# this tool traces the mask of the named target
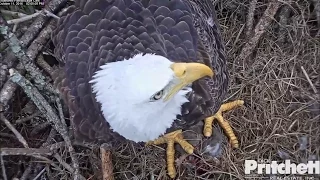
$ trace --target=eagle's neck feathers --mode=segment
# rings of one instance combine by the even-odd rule
[[[139,54],[129,59],[111,63],[101,66],[89,83],[93,83],[93,91],[96,95],[96,99],[101,105],[101,109],[102,113],[112,129],[127,139],[137,142],[144,142],[155,139],[164,134],[168,127],[170,128],[177,115],[181,114],[181,106],[189,100],[185,96],[191,89],[187,88],[178,92],[173,98],[166,102],[162,100],[154,101],[150,101],[150,97],[155,93],[165,87],[173,78],[173,73],[170,67],[172,62],[161,56],[150,54],[143,55]]]

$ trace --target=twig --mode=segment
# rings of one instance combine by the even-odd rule
[[[59,154],[56,153],[52,156],[55,157],[58,162],[66,169],[70,172],[73,173],[74,171],[74,170],[70,165],[65,162],[64,162],[62,158]]]
[[[52,128],[47,138],[46,142],[44,142],[41,146],[41,148],[45,148],[50,145],[53,141],[54,137],[56,136],[57,132],[54,128]],[[50,150],[52,151],[51,148]]]
[[[5,25],[5,21],[0,15],[0,32],[7,41],[12,50],[12,51],[18,59],[22,64],[28,73],[31,75],[35,82],[35,85],[41,90],[44,88],[49,91],[54,92],[53,88],[50,84],[46,83],[44,76],[40,73],[40,71],[26,54],[23,50],[21,46],[18,38],[11,32],[10,33],[9,27]]]
[[[24,26],[19,28],[18,29],[15,33],[18,38],[22,38],[21,37],[23,34],[27,29],[27,28],[28,27]],[[2,41],[0,44],[0,51],[4,52],[8,46],[8,43],[6,41]]]
[[[45,9],[44,8],[43,13],[44,15],[55,18],[57,20],[59,20],[61,18],[51,12]]]
[[[24,138],[15,128],[6,118],[3,113],[0,113],[0,117],[1,121],[3,121],[6,125],[15,135],[18,140],[22,143],[25,148],[29,148],[29,147],[25,139]]]
[[[51,32],[52,32],[53,28],[53,23],[55,22],[51,22],[46,28],[41,31],[39,35],[33,42],[28,49],[26,53],[30,59],[30,61],[35,59],[37,54],[42,48],[43,44],[44,44],[49,40]],[[0,110],[4,111],[5,106],[6,106],[13,95],[17,87],[17,85],[9,80],[4,84],[4,85],[0,92]],[[17,67],[18,68],[23,69],[23,70],[19,71],[19,73],[24,74],[24,71],[23,67],[22,63],[19,63]],[[14,59],[10,58],[7,59],[13,61],[14,61]],[[39,73],[38,75],[41,76],[43,75]],[[21,45],[21,48],[23,48],[23,45]],[[39,70],[36,71],[40,72]],[[34,66],[36,65],[31,65]]]
[[[12,29],[12,32],[15,33],[19,25],[19,23],[17,23],[15,24],[14,25]]]
[[[3,179],[6,180],[7,180],[6,170],[5,167],[3,157],[4,156],[0,155],[1,166]]]
[[[14,123],[19,124],[24,123],[42,114],[38,111],[33,114],[27,117],[23,118],[21,118],[15,121],[17,122]]]
[[[29,15],[24,16],[17,19],[8,20],[7,23],[10,24],[16,24],[30,20],[38,16],[40,13],[36,12],[36,13]]]
[[[43,28],[44,24],[51,18],[43,15],[40,15],[35,19],[28,29],[20,39],[21,47],[23,48],[27,48],[35,38],[38,34]],[[61,7],[60,5],[64,4],[68,1],[66,0],[52,0],[47,4],[45,5],[44,10],[48,10],[50,12],[55,12]],[[10,52],[4,59],[7,59],[7,62],[13,62],[13,63],[17,60],[15,57],[9,59],[10,56],[12,56]],[[10,68],[13,66],[9,66]]]
[[[110,148],[108,144],[102,144],[100,148],[101,159],[103,178],[103,180],[112,180],[114,179],[113,174],[113,170],[112,157]]]
[[[61,122],[64,127],[68,127],[67,126],[63,112],[62,106],[60,102],[60,99],[58,98],[56,98],[56,102],[60,118]]]
[[[34,163],[30,163],[23,173],[21,177],[20,176],[19,180],[27,180],[28,177],[32,170],[33,164]]]
[[[312,1],[314,4],[314,10],[316,14],[317,22],[319,29],[320,27],[320,1],[318,0],[312,0]]]
[[[50,75],[51,78],[53,74],[52,74],[54,70],[53,69],[44,59],[43,55],[41,54],[39,54],[36,62],[37,62],[38,65]]]
[[[51,20],[47,26],[40,32],[38,36],[32,43],[29,47],[27,52],[26,52],[28,56],[29,56],[31,60],[35,60],[40,51],[42,50],[44,45],[46,44],[48,40],[50,40],[51,35],[55,27],[55,21],[53,20]]]
[[[57,165],[51,160],[45,157],[41,156],[33,155],[32,157],[45,161],[44,163],[48,163],[49,164],[55,168],[60,171],[62,171],[61,168],[60,169],[58,165]]]
[[[280,17],[279,24],[279,35],[278,33],[279,40],[281,44],[285,43],[286,39],[286,33],[287,35],[286,27],[288,23],[288,19],[290,12],[290,8],[286,5],[284,5],[281,9],[279,16]]]
[[[35,38],[42,29],[44,25],[49,19],[50,17],[39,15],[24,34],[19,40],[22,48],[27,48],[29,45]],[[64,4],[68,1],[66,0],[51,0],[45,5],[44,9],[54,13],[55,12]],[[15,92],[16,86],[15,86],[11,84],[7,80],[7,86],[6,86],[9,93],[7,97],[2,97],[2,93],[1,95],[0,93],[0,106],[6,106],[8,101],[12,96],[13,92]],[[14,53],[8,53],[4,58],[8,64],[10,70],[10,68],[12,68],[15,63],[17,59],[14,55],[11,55]],[[4,102],[1,101],[1,98],[3,98]],[[4,84],[4,82],[0,82],[0,84]],[[2,108],[0,107],[0,112]],[[48,37],[50,36],[49,34]],[[32,59],[34,58],[29,58]]]
[[[37,180],[44,172],[46,169],[44,167],[39,173],[33,180]]]
[[[254,36],[251,38],[250,39],[248,43],[246,43],[241,52],[239,56],[239,58],[243,60],[247,58],[254,50],[257,45],[258,42],[265,31],[265,29],[269,26],[272,21],[273,17],[276,13],[280,6],[280,2],[276,1],[274,2],[270,2],[268,5],[268,6],[263,15],[256,26],[254,32]]]
[[[37,108],[31,100],[29,100],[22,109],[21,112],[27,114],[36,114],[40,112],[38,111]]]
[[[2,137],[11,138],[15,139],[16,137],[14,135],[6,133],[0,133],[0,137],[4,138]]]
[[[46,148],[47,145],[52,143],[53,142],[53,138],[56,136],[56,131],[53,127],[50,131],[50,132],[47,138],[46,142],[43,143],[40,148],[44,148],[49,149],[52,153],[53,151],[53,150],[48,148],[47,146]],[[28,175],[29,175],[32,169],[32,167],[37,167],[33,169],[38,169],[45,168],[43,164],[37,163],[36,165],[30,166],[32,165],[28,166],[28,167],[23,174],[20,179],[21,180],[26,180]],[[32,159],[31,161],[33,161]]]
[[[302,65],[301,68],[301,69],[303,73],[307,79],[308,82],[316,95],[318,92],[316,88],[309,77],[306,71]]]
[[[32,99],[35,104],[46,118],[47,120],[53,124],[55,128],[63,138],[66,143],[71,158],[72,160],[74,170],[75,168],[74,175],[74,179],[81,179],[81,177],[79,173],[79,165],[78,160],[74,153],[74,149],[71,143],[71,141],[68,135],[67,128],[68,127],[63,126],[60,119],[58,117],[55,113],[54,111],[45,99],[33,85],[27,80],[19,74],[16,70],[10,68],[9,73],[10,71],[11,80],[16,83],[23,88],[24,92]]]
[[[50,122],[45,122],[43,123],[38,125],[34,127],[33,128],[30,134],[32,136],[36,135],[37,134],[41,131],[45,129],[50,126]]]
[[[23,47],[27,47],[36,36],[42,29],[44,24],[51,18],[46,16],[40,15],[42,16],[38,16],[36,20],[33,22],[28,30],[22,37],[20,40]],[[67,2],[67,0],[52,0],[47,4],[45,5],[44,10],[48,10],[50,12],[56,12],[61,6]]]
[[[28,15],[20,12],[16,12],[7,10],[0,10],[0,12],[6,15],[16,16],[19,17],[23,17]]]
[[[250,38],[250,37],[252,33],[253,24],[254,16],[254,12],[256,8],[257,2],[257,0],[252,0],[250,3],[249,9],[248,10],[247,19],[246,23],[247,27],[246,37],[249,38]]]
[[[2,148],[1,147],[0,152],[2,156],[21,155],[31,156],[36,155],[52,155],[52,151],[51,153],[50,149],[42,148]]]
[[[65,142],[57,142],[59,143],[52,144],[47,146],[47,148],[51,150],[52,151],[57,150],[63,147],[65,147]]]

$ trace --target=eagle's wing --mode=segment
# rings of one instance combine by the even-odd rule
[[[185,129],[214,114],[218,111],[225,97],[228,88],[229,78],[227,71],[225,49],[214,7],[214,3],[209,0],[185,0],[185,2],[190,8],[192,12],[193,22],[194,27],[196,30],[198,35],[197,48],[197,61],[205,64],[213,69],[215,74],[213,78],[209,78],[201,79],[193,83],[192,88],[192,92],[189,96],[189,102],[184,104],[182,110],[182,115],[175,121],[173,127],[169,130],[176,129]]]
[[[190,103],[184,105],[182,120],[175,121],[174,128],[180,127],[185,128],[204,118],[213,114],[219,107],[226,89],[227,79],[225,71],[225,60],[219,31],[213,19],[213,27],[206,23],[206,17],[215,17],[210,7],[202,10],[204,4],[201,0],[198,5],[190,1],[176,0],[78,0],[60,19],[52,37],[57,58],[64,62],[64,73],[59,73],[55,81],[71,111],[73,125],[77,139],[92,141],[109,141],[121,137],[116,133],[111,131],[100,110],[100,106],[96,101],[89,82],[95,71],[102,65],[108,62],[122,60],[141,52],[146,53],[153,53],[164,56],[173,61],[179,61],[190,62],[195,61],[202,62],[209,66],[213,67],[216,75],[214,79],[207,79],[193,84],[193,91],[190,95]]]

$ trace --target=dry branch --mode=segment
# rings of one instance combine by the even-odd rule
[[[31,43],[37,36],[42,29],[43,29],[44,25],[44,24],[51,18],[44,15],[39,15],[35,20],[30,26],[24,34],[19,40],[22,49],[27,48]],[[45,6],[43,10],[44,11],[55,13],[61,6],[67,2],[67,0],[51,0]],[[4,99],[1,95],[3,94],[0,94],[0,105],[1,106],[2,103],[2,106],[6,105],[8,101],[12,96],[13,92],[15,91],[16,87],[15,85],[9,82],[8,81],[6,87],[9,94]],[[10,70],[13,66],[17,60],[17,59],[13,53],[7,53],[7,55],[3,58],[7,63],[7,64]],[[31,51],[26,53],[28,54],[33,52],[37,54],[38,54],[38,51]],[[29,58],[33,60],[36,57],[32,58]],[[1,85],[5,82],[0,82]],[[0,106],[0,110],[4,108],[1,108]],[[50,35],[48,35],[49,39]],[[16,67],[16,69],[20,69],[18,68]],[[2,102],[1,98],[3,98]],[[0,24],[3,25],[5,24]]]
[[[63,161],[63,159],[59,154],[55,153],[53,156],[62,166],[70,172],[73,173],[74,171],[74,170],[70,165]]]
[[[50,84],[46,83],[44,76],[41,74],[39,69],[37,68],[33,62],[27,55],[24,51],[21,46],[18,38],[11,32],[10,33],[9,27],[4,23],[6,23],[4,19],[0,16],[0,32],[7,41],[12,51],[18,59],[22,64],[27,72],[31,75],[35,82],[35,84],[40,90],[45,89],[50,91],[48,92],[54,92],[53,88]]]
[[[24,172],[20,179],[21,180],[26,180],[31,172],[33,168],[34,169],[39,169],[44,167],[43,164],[37,163],[38,164],[31,166],[30,164],[28,167]],[[53,141],[53,139],[56,135],[56,130],[53,128],[51,129],[46,141],[42,144],[40,148],[48,149],[46,146],[52,143]],[[54,151],[51,149],[49,149],[52,152]],[[33,161],[32,159],[31,161]],[[37,168],[34,168],[35,167]]]
[[[257,45],[261,37],[265,31],[266,29],[271,23],[273,19],[273,17],[276,13],[280,6],[280,2],[276,1],[274,2],[270,2],[268,5],[268,6],[263,15],[256,26],[254,30],[254,33],[252,38],[250,38],[249,42],[245,44],[239,56],[240,59],[243,60],[247,58],[253,51]]]
[[[31,120],[32,119],[42,114],[39,112],[37,112],[27,117],[19,119],[14,122],[17,124],[21,124]]]
[[[28,156],[39,155],[52,155],[52,151],[51,153],[50,149],[40,148],[2,148],[0,149],[0,153],[2,156],[13,155],[24,155]]]
[[[51,18],[43,15],[39,15],[35,20],[30,26],[28,29],[20,39],[21,47],[23,48],[27,48],[36,37],[43,28],[44,24]],[[67,2],[67,0],[52,0],[47,4],[45,5],[44,10],[55,13],[61,6]],[[4,59],[8,60],[6,61],[14,63],[17,59],[13,56],[12,56],[10,52]],[[9,68],[13,67],[12,66],[11,67],[9,63]],[[8,58],[10,57],[14,57],[15,58]]]
[[[44,167],[33,180],[37,180],[44,172],[46,169]],[[21,180],[21,179],[20,178],[20,180]]]
[[[22,143],[25,148],[28,148],[29,147],[27,142],[24,138],[16,129],[10,122],[11,121],[7,120],[3,113],[0,113],[0,117],[1,121],[3,121],[6,126],[14,133],[16,137],[19,141],[20,142]]]
[[[36,68],[33,62],[37,55],[42,49],[43,45],[44,44],[49,40],[51,32],[53,31],[54,25],[54,21],[51,21],[49,25],[41,31],[39,35],[33,42],[29,47],[26,53],[29,58],[28,59],[32,64],[33,67],[35,67],[38,76],[43,77],[40,79],[45,79],[38,68]],[[17,85],[8,80],[3,86],[3,87],[0,92],[0,110],[4,111],[4,107],[6,106],[13,95],[17,87]],[[18,72],[22,74],[24,74],[25,73],[23,63],[19,63],[17,67],[17,69],[22,69]],[[20,49],[24,48],[22,44]],[[49,87],[53,92],[51,85]],[[47,84],[46,82],[44,85]]]
[[[112,156],[110,148],[108,145],[109,144],[102,144],[100,148],[101,160],[102,168],[103,180],[112,180],[114,179],[113,175],[113,171]]]
[[[3,157],[4,156],[0,155],[0,160],[2,172],[2,176],[4,180],[7,180],[6,170],[5,167]]]
[[[304,67],[302,66],[301,65],[301,69],[307,80],[313,90],[316,95],[318,92],[316,88],[309,77],[309,76],[306,71]]]
[[[23,47],[27,47],[37,35],[41,30],[46,22],[51,18],[43,15],[40,15],[30,26],[30,27],[26,33],[24,34],[20,40]],[[67,0],[52,0],[47,4],[46,4],[43,10],[47,10],[47,11],[55,13],[61,6],[67,2]]]
[[[27,28],[25,25],[24,27],[20,27],[15,33],[18,38],[22,38],[21,37],[23,34],[27,29]],[[8,47],[8,43],[6,41],[2,41],[0,44],[0,51],[3,52],[8,51],[8,49],[5,49]],[[5,52],[4,54],[6,54]]]
[[[290,8],[286,5],[284,5],[281,9],[281,10],[279,14],[280,18],[279,23],[279,35],[278,35],[280,43],[282,44],[285,43],[286,39],[286,36],[287,32],[286,27],[288,23],[288,20],[290,12]]]
[[[0,10],[0,12],[6,15],[16,16],[19,17],[23,17],[28,15],[23,13],[17,12],[6,10]]]
[[[50,76],[51,78],[53,74],[52,74],[54,70],[53,69],[44,59],[43,55],[41,54],[39,54],[39,55],[36,62],[37,62],[38,65],[49,74],[50,74]]]
[[[27,168],[26,168],[24,172],[20,178],[19,180],[27,180],[29,175],[30,174],[32,170],[33,164],[30,163]]]
[[[257,0],[252,0],[250,3],[250,5],[248,11],[246,24],[247,28],[246,37],[249,38],[250,38],[250,37],[252,33],[253,24],[254,18],[254,12],[256,8],[257,2]]]
[[[10,24],[16,24],[30,20],[38,16],[40,13],[36,12],[38,13],[36,13],[29,15],[24,16],[17,19],[8,20],[7,23]]]
[[[67,128],[68,127],[63,126],[63,124],[52,108],[46,100],[32,84],[22,76],[15,70],[10,68],[10,72],[11,80],[21,86],[28,97],[30,97],[35,104],[45,117],[47,120],[53,124],[55,128],[63,138],[66,143],[69,152],[72,160],[74,171],[74,179],[82,179],[79,173],[79,165],[77,157],[75,155],[74,149],[71,143],[71,141],[68,135]]]
[[[312,2],[313,2],[316,15],[318,27],[320,28],[320,1],[318,0],[312,0]]]

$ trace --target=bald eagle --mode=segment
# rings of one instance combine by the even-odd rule
[[[222,105],[227,89],[229,79],[227,74],[225,50],[214,10],[213,3],[209,0],[76,0],[61,17],[53,34],[52,39],[55,46],[55,55],[62,63],[61,69],[54,75],[55,85],[59,90],[70,111],[71,120],[76,139],[96,143],[119,141],[147,142],[147,144],[160,144],[167,143],[167,161],[168,173],[171,178],[176,176],[174,165],[174,143],[179,143],[187,153],[193,153],[194,147],[184,140],[181,132],[201,121],[205,120],[204,135],[208,137],[212,135],[212,122],[216,118],[228,135],[233,146],[238,147],[238,142],[229,124],[223,120],[221,112],[244,103],[240,100]]]

